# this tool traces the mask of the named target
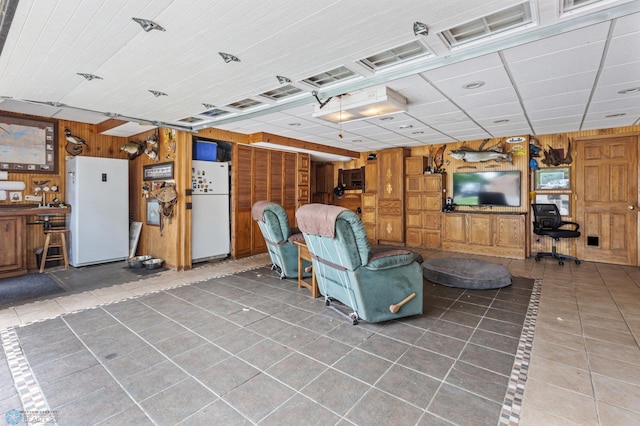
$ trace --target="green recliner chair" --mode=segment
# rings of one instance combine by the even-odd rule
[[[280,269],[280,279],[298,277],[298,247],[292,242],[296,240],[304,241],[303,236],[297,228],[290,227],[288,217],[283,207],[276,203],[265,201],[258,201],[252,207],[252,218],[256,220],[265,240],[272,264],[272,270]],[[310,266],[309,262],[303,261],[303,268]],[[303,272],[304,277],[312,276],[310,272]]]
[[[372,254],[362,222],[355,213],[342,207],[320,204],[309,204],[300,207],[296,213],[298,227],[303,234],[310,253],[320,292],[324,295],[326,305],[333,308],[356,324],[359,319],[372,323],[394,319],[423,313],[423,279],[421,267],[416,260],[416,254],[406,250],[394,250],[380,251]],[[348,313],[331,304],[335,299],[353,312]]]

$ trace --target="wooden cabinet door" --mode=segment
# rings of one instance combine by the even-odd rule
[[[385,242],[400,243],[404,242],[404,229],[402,216],[395,215],[391,216],[385,216],[378,214],[378,227],[377,231],[378,235],[378,240],[381,242]]]
[[[444,240],[452,242],[459,242],[466,243],[466,215],[460,214],[448,213],[443,215],[443,220]]]
[[[19,217],[6,217],[0,218],[0,236],[2,239],[2,244],[0,247],[0,273],[23,269],[24,267],[24,252],[23,239],[25,230],[24,227],[24,217]]]
[[[476,215],[467,215],[467,226],[468,238],[467,240],[468,244],[489,246],[492,245],[493,239],[493,232],[492,219],[491,215]]]
[[[377,160],[372,160],[366,162],[365,169],[365,192],[373,192],[373,193],[377,192],[378,186],[378,167]]]
[[[376,207],[376,198],[377,198],[375,193],[363,193],[362,196],[362,208],[365,209],[375,209]]]
[[[402,147],[397,149],[393,149],[381,151],[378,155],[379,172],[379,180],[378,195],[380,200],[388,199],[391,200],[402,200],[404,191],[404,161],[405,151]]]
[[[525,215],[496,215],[494,218],[494,228],[495,232],[494,237],[494,243],[496,246],[505,247],[520,248],[525,247],[526,242],[525,219]]]

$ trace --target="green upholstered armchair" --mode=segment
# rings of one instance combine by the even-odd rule
[[[294,278],[298,278],[298,247],[292,242],[296,240],[304,241],[303,237],[297,228],[291,228],[289,222],[286,212],[283,207],[276,203],[265,201],[258,201],[252,207],[252,218],[256,220],[265,240],[272,264],[272,270],[276,269],[280,269],[280,280],[287,277]],[[305,272],[302,276],[310,276],[311,272]],[[303,267],[310,266],[310,263],[305,261]]]
[[[342,207],[319,204],[309,204],[300,207],[296,213],[298,226],[303,234],[313,262],[313,267],[320,291],[325,297],[325,303],[347,317],[355,324],[360,319],[373,323],[422,313],[423,293],[423,279],[421,267],[415,260],[415,254],[406,250],[381,251],[372,255],[364,227],[359,217],[353,212]],[[346,313],[330,304],[335,299],[350,308],[352,312]]]

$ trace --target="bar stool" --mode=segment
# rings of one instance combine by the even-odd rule
[[[67,227],[51,227],[47,217],[45,220],[44,232],[46,236],[40,266],[39,272],[43,274],[47,260],[48,261],[59,260],[64,260],[65,269],[69,269],[67,246],[67,240],[66,236],[69,231]],[[54,247],[61,248],[62,254],[55,254],[49,255],[48,253],[49,249]]]

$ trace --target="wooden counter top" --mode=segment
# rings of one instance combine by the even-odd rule
[[[4,207],[4,206],[0,208],[0,217],[19,216],[44,215],[46,214],[55,215],[65,215],[71,212],[71,206],[63,207],[52,207],[10,206]]]

